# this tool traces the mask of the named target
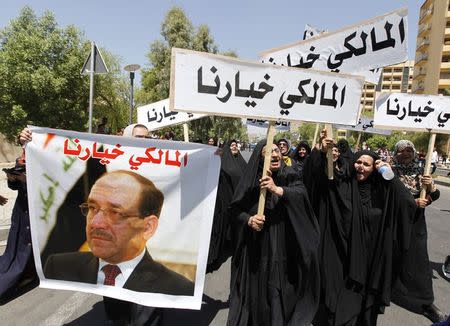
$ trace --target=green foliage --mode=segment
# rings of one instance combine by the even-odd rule
[[[279,132],[275,135],[274,140],[277,141],[281,139],[287,139],[291,144],[292,138],[292,133],[289,131],[281,131],[283,132]]]
[[[375,135],[371,137],[366,141],[366,142],[368,146],[372,149],[377,149],[382,147],[386,147],[388,143],[388,140],[386,136],[379,135]]]
[[[80,74],[80,70],[89,51],[90,45],[83,37],[81,32],[74,26],[59,28],[53,14],[48,11],[38,18],[30,7],[24,7],[17,18],[11,21],[9,25],[0,30],[0,73],[2,77],[0,83],[0,131],[10,140],[14,139],[20,130],[28,123],[50,127],[83,131],[87,130],[89,91],[89,78]],[[94,109],[97,104],[100,110],[94,112],[100,115],[107,115],[111,112],[121,112],[116,109],[122,105],[110,85],[115,84],[117,75],[114,74],[95,79],[100,81],[95,88],[96,99]],[[108,54],[109,62],[113,65],[113,57]],[[116,115],[111,113],[111,117]]]
[[[317,123],[311,123],[303,122],[305,123],[301,123],[301,124],[298,131],[300,135],[300,140],[306,140],[311,146],[313,141]],[[316,142],[317,140],[318,142],[319,135],[318,133]],[[319,128],[319,133],[320,131],[320,126]]]
[[[194,36],[192,46],[194,50],[199,51],[213,53],[217,53],[218,49],[214,42],[214,41],[210,33],[209,27],[206,25],[200,25],[198,28],[196,35]]]
[[[371,134],[363,134],[360,144],[365,141],[372,150],[375,150],[379,148],[384,144],[388,150],[393,151],[396,143],[400,140],[404,139],[412,141],[416,149],[422,151],[427,151],[430,134],[425,132],[425,133],[395,131],[394,130],[390,136],[386,136]],[[436,147],[439,153],[446,153],[446,146],[448,137],[447,135],[437,134],[436,137],[435,147]]]
[[[83,62],[83,41],[79,32],[72,25],[64,29],[59,29],[53,15],[49,12],[45,12],[41,18],[36,17],[31,8],[25,7],[18,18],[11,21],[10,25],[0,31],[0,73],[2,77],[0,84],[0,130],[11,140],[27,122],[51,127],[62,128],[69,126],[76,130],[82,130],[85,119],[89,90],[87,82],[79,72]]]
[[[151,103],[168,98],[169,96],[171,48],[176,47],[195,50],[204,52],[217,53],[218,49],[207,25],[201,25],[197,28],[194,27],[182,9],[178,7],[173,7],[166,15],[161,28],[161,33],[163,40],[154,41],[150,46],[150,50],[147,56],[151,67],[142,71],[141,89],[137,93],[137,102],[141,105]],[[244,139],[246,135],[240,119],[223,117],[215,117],[209,116],[204,118],[193,121],[189,123],[190,135],[190,139],[206,141],[210,137],[214,136],[222,138],[231,138]],[[160,129],[157,133],[162,134],[167,131],[172,131],[175,135],[175,139],[183,139],[183,131],[182,126],[177,126]],[[230,51],[224,55],[236,56],[235,52]]]
[[[129,76],[122,73],[119,59],[106,50],[102,48],[102,55],[110,73],[95,76],[95,81],[94,94],[95,98],[94,107],[94,116],[93,131],[96,130],[95,126],[99,124],[102,117],[107,117],[110,129],[114,132],[120,128],[124,128],[129,122],[130,85]]]

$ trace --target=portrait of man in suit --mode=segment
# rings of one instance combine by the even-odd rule
[[[164,200],[164,195],[150,180],[134,172],[123,170],[104,173],[93,185],[90,192],[86,203],[80,205],[81,212],[86,218],[86,238],[91,252],[80,252],[62,253],[50,255],[45,263],[44,274],[46,278],[69,281],[109,285],[140,292],[159,293],[173,295],[185,295],[192,296],[194,292],[194,283],[183,276],[154,261],[146,248],[146,243],[155,233],[158,227],[159,218]]]

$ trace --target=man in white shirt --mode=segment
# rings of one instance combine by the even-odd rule
[[[436,148],[435,147],[432,153],[431,161],[431,165],[432,169],[431,174],[432,174],[436,171],[438,160],[439,160],[438,155]]]

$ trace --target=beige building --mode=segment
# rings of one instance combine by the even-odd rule
[[[419,94],[444,94],[444,89],[450,90],[450,21],[449,0],[426,0],[420,8],[418,31],[416,46],[415,71],[412,92]]]
[[[396,93],[412,93],[412,88],[414,65],[414,61],[409,60],[403,63],[385,67],[383,69],[380,80],[381,82],[377,85],[369,83],[365,83],[361,98],[362,115],[367,116],[372,116],[373,112],[375,95],[377,91]],[[347,137],[347,130],[340,129],[336,131],[336,138],[343,138]],[[301,124],[300,122],[296,123],[291,122],[291,132],[296,132]]]
[[[362,110],[365,115],[373,113],[375,93],[377,91],[396,93],[411,93],[414,67],[414,61],[406,61],[406,62],[395,65],[384,67],[381,77],[381,83],[375,85],[367,83],[365,84],[361,99]]]

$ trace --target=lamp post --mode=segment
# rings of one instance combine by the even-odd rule
[[[138,64],[131,64],[124,67],[124,70],[129,72],[130,74],[130,84],[131,88],[130,93],[130,111],[129,122],[130,126],[132,124],[133,104],[133,87],[134,83],[135,71],[139,70],[140,69],[140,65]]]

